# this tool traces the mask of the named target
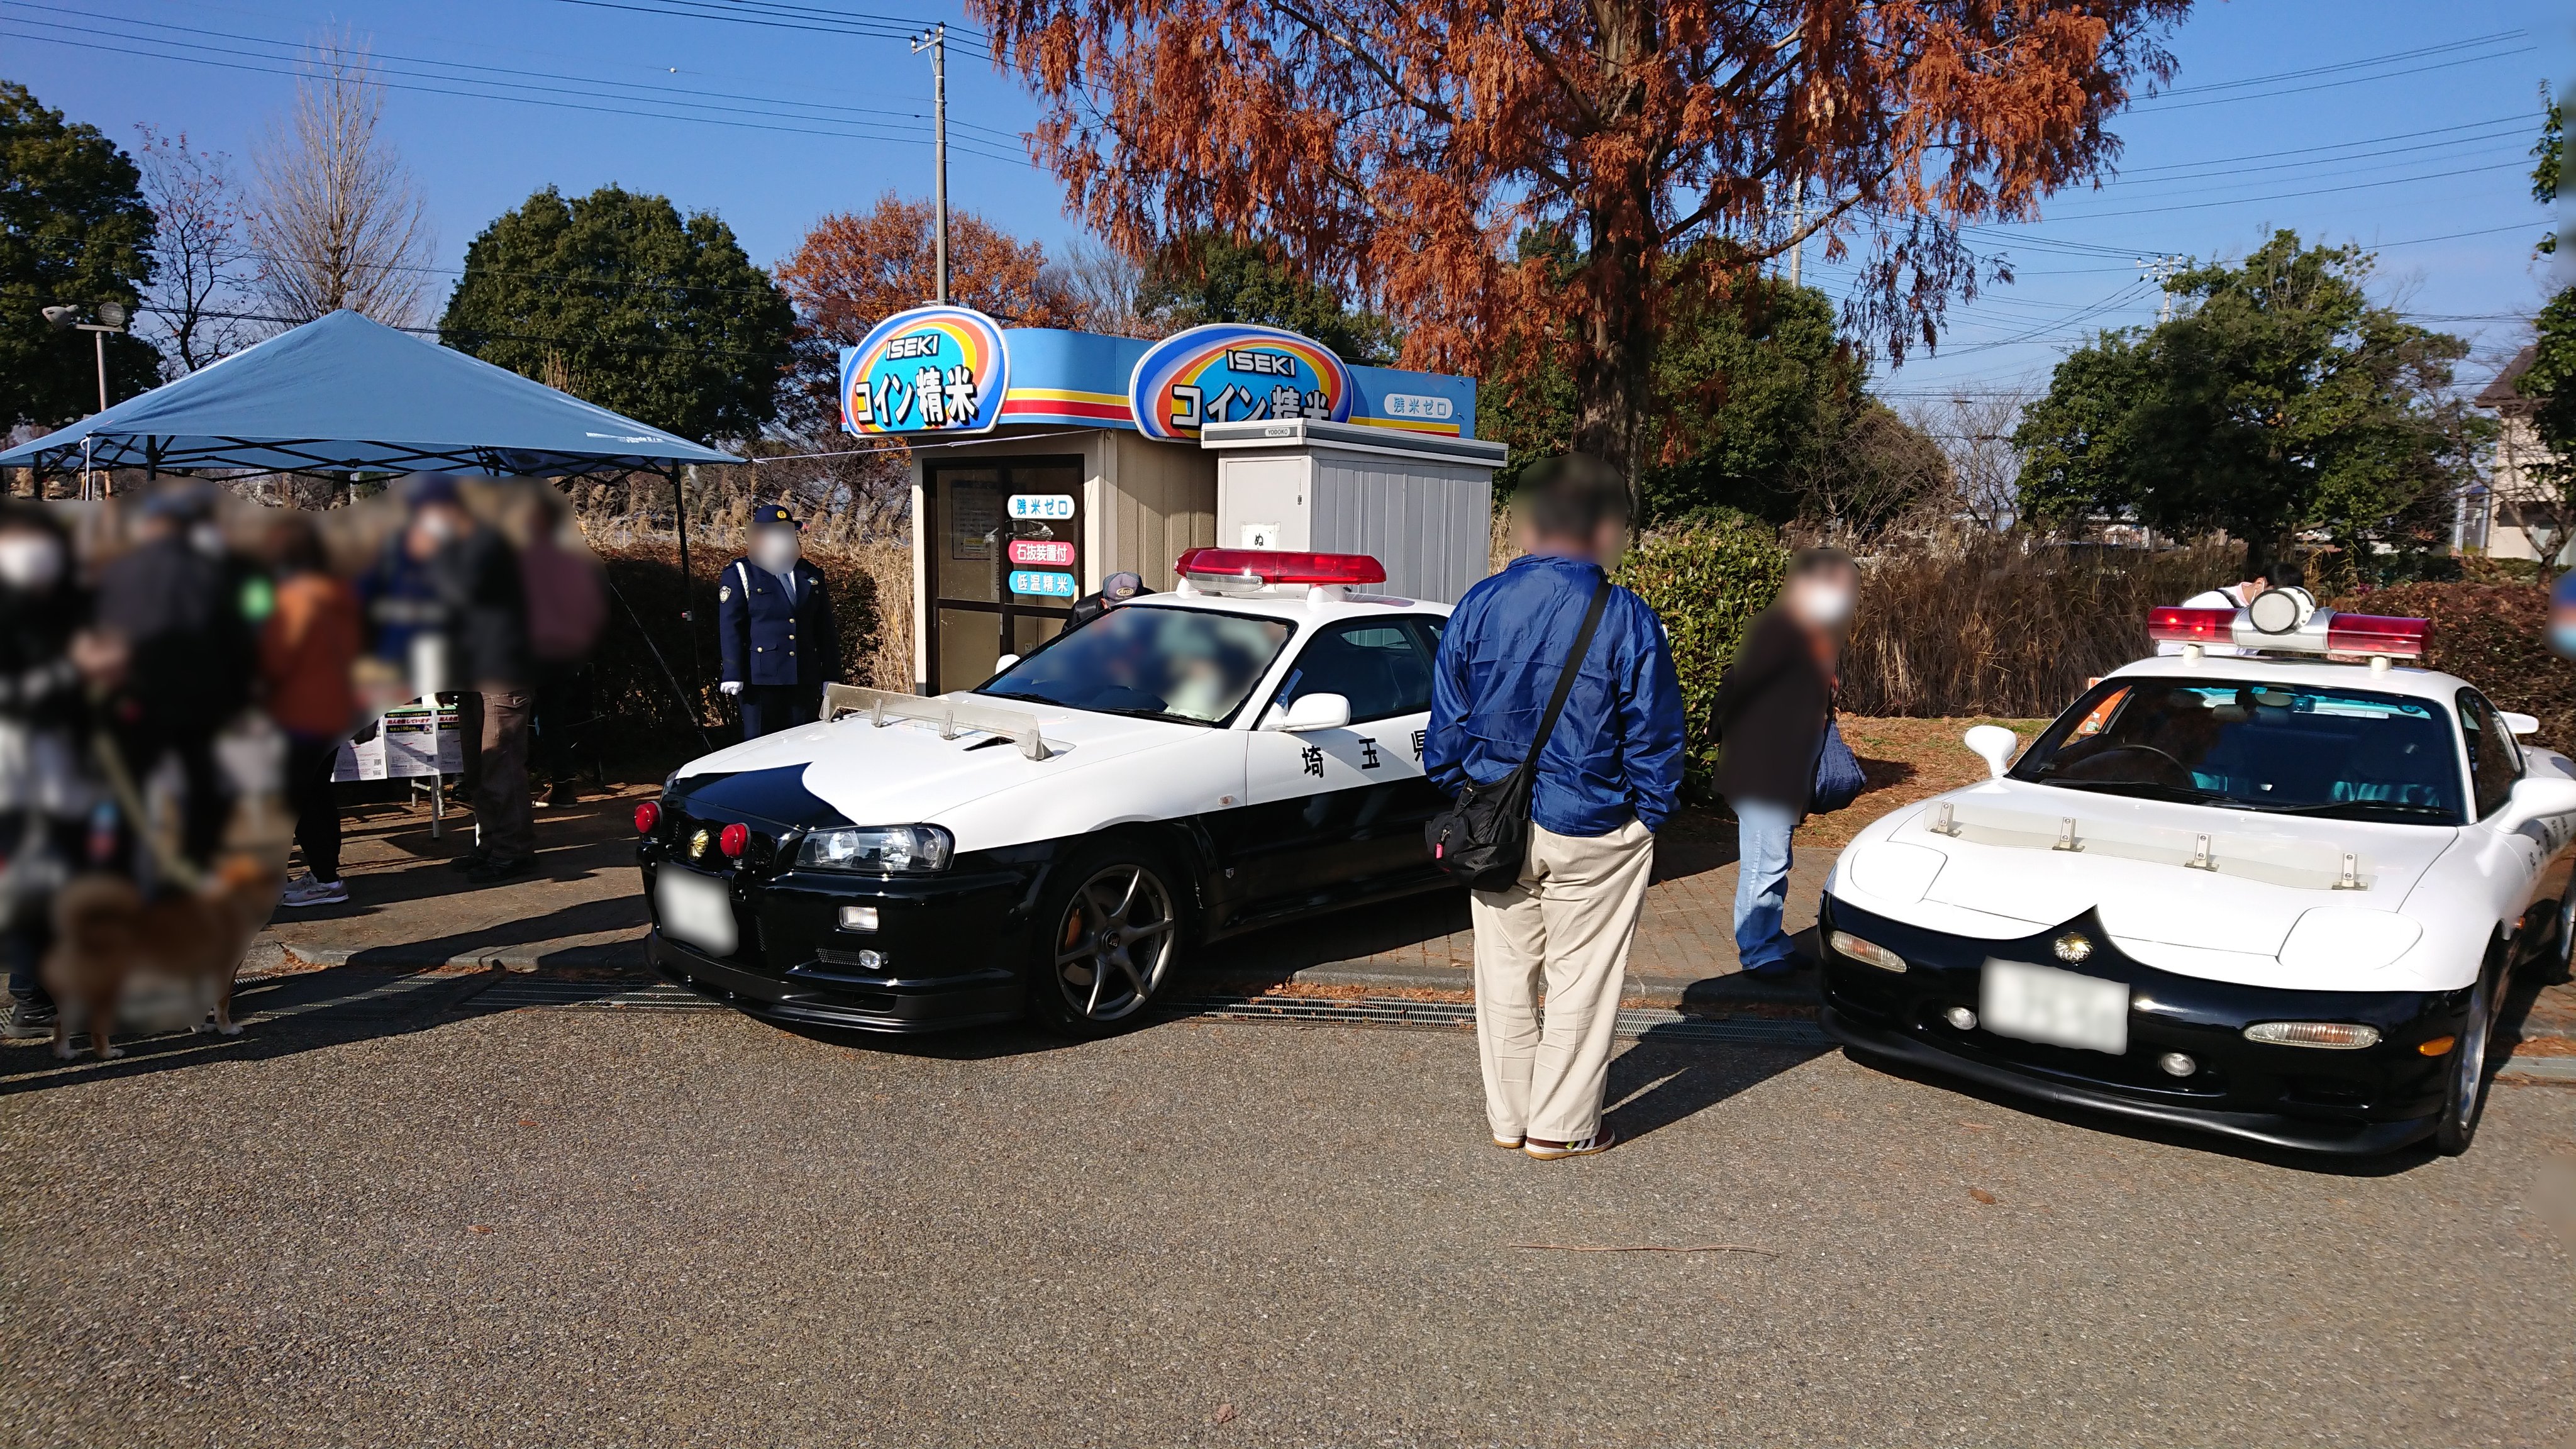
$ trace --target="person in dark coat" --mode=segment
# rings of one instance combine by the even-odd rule
[[[1734,910],[1734,930],[1742,970],[1757,977],[1786,977],[1800,964],[1782,921],[1792,860],[1791,835],[1806,814],[1838,680],[1839,652],[1857,606],[1858,574],[1849,556],[1835,549],[1808,549],[1796,555],[1780,598],[1752,623],[1737,656],[1722,675],[1714,706],[1721,744],[1717,784],[1739,823],[1739,877]]]
[[[1108,576],[1100,590],[1080,598],[1071,607],[1058,635],[1070,633],[1115,606],[1147,592],[1139,575],[1122,570]]]
[[[718,617],[721,657],[721,691],[740,702],[743,738],[749,740],[819,718],[823,687],[838,676],[841,652],[828,584],[821,570],[801,557],[801,525],[783,505],[764,505],[754,510],[748,552],[728,564],[718,577]]]
[[[144,501],[133,546],[100,570],[96,620],[103,631],[122,640],[129,658],[122,695],[109,708],[115,739],[127,771],[139,785],[168,757],[176,757],[186,778],[181,850],[187,859],[202,866],[220,846],[233,802],[212,748],[217,735],[246,707],[257,668],[257,635],[243,605],[249,576],[230,554],[214,519],[209,491],[195,484],[167,486]]]
[[[82,677],[72,662],[71,640],[85,620],[88,602],[72,576],[69,544],[51,515],[40,504],[0,500],[0,853],[8,862],[0,878],[0,951],[7,959],[11,1008],[6,1034],[13,1038],[50,1036],[57,1011],[37,972],[50,940],[54,888],[73,871],[111,862],[85,859],[90,810],[104,797],[88,764],[87,738],[90,728]]]

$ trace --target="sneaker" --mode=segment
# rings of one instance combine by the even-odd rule
[[[469,874],[483,869],[489,864],[491,859],[487,853],[479,850],[470,850],[448,862],[448,868],[459,873]]]
[[[531,873],[535,863],[533,857],[508,858],[492,857],[467,873],[467,880],[474,884],[487,884],[511,879]]]
[[[20,1040],[52,1037],[58,1016],[58,1009],[54,1004],[19,1001],[14,1003],[7,1019],[5,1034],[7,1038]]]
[[[1517,1150],[1523,1148],[1525,1140],[1523,1136],[1515,1136],[1507,1138],[1500,1134],[1493,1134],[1491,1139],[1495,1147],[1507,1150]]]
[[[305,874],[286,886],[280,898],[280,905],[299,908],[344,903],[349,900],[349,894],[344,880],[322,881]]]
[[[1589,1138],[1568,1142],[1555,1142],[1534,1138],[1525,1139],[1523,1150],[1531,1157],[1542,1160],[1556,1160],[1605,1152],[1615,1145],[1618,1137],[1613,1129],[1604,1124]]]

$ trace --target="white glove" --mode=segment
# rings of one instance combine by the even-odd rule
[[[720,692],[729,697],[739,696],[743,688],[742,681],[727,680],[720,683]]]

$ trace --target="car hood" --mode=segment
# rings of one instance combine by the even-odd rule
[[[1204,735],[1206,727],[1009,702],[1006,707],[980,698],[973,702],[988,709],[1004,707],[1036,719],[1049,751],[1047,760],[1031,760],[1009,737],[961,726],[954,738],[943,738],[938,721],[900,720],[876,726],[864,714],[799,727],[743,743],[695,760],[677,772],[678,779],[803,765],[802,787],[853,822],[865,824],[937,823],[963,805],[1017,786],[1046,783],[1155,745]]]
[[[1912,899],[2042,928],[2096,910],[2104,928],[2119,940],[2264,956],[2277,954],[2303,914],[2323,906],[2394,912],[2457,834],[2456,828],[2287,817],[2082,792],[2000,779],[1935,798],[1854,853],[1853,881],[1861,890],[1890,899]],[[1938,829],[1944,805],[1950,810],[1950,833]],[[1936,853],[1938,861],[1901,852]]]

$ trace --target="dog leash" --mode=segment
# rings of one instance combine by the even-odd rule
[[[164,876],[190,892],[203,890],[204,873],[169,846],[159,833],[148,828],[147,815],[129,771],[111,736],[102,731],[93,734],[93,753],[116,798]]]

